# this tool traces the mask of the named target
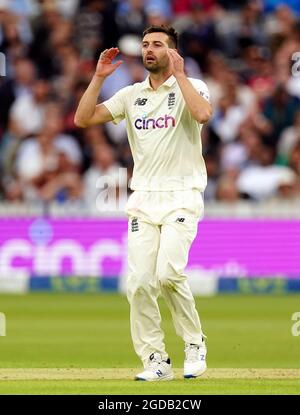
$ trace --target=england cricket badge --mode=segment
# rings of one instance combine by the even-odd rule
[[[174,107],[175,103],[175,94],[176,93],[172,92],[168,94],[168,108],[170,109]]]

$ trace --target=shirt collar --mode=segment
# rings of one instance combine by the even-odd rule
[[[158,89],[162,87],[165,87],[169,88],[175,83],[176,79],[172,74]],[[142,84],[142,90],[150,89],[153,90],[153,89],[150,84],[150,80],[149,75],[144,81]]]

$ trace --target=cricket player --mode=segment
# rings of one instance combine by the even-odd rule
[[[212,113],[207,86],[200,80],[187,77],[184,70],[184,61],[177,51],[178,36],[173,27],[152,26],[144,31],[141,47],[143,63],[150,75],[143,81],[122,89],[105,102],[97,104],[98,96],[105,79],[122,65],[122,61],[112,62],[119,52],[118,48],[110,48],[101,53],[94,75],[79,104],[75,117],[75,124],[82,128],[111,121],[117,123],[126,118],[128,139],[134,162],[133,175],[130,186],[133,192],[128,201],[126,211],[129,218],[128,237],[128,265],[127,294],[130,305],[131,334],[135,351],[143,362],[144,370],[136,376],[136,380],[152,381],[171,380],[174,376],[170,359],[165,349],[164,334],[161,328],[161,317],[157,301],[159,294],[163,296],[170,310],[176,332],[185,342],[184,378],[193,378],[202,375],[206,369],[206,346],[200,321],[184,270],[187,264],[190,246],[196,235],[198,222],[203,216],[203,194],[207,181],[205,164],[203,159],[200,135],[202,124],[209,120]]]

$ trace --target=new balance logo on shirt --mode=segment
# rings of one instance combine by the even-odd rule
[[[181,217],[179,218],[177,218],[175,222],[183,223],[185,220],[185,218]]]
[[[137,98],[134,104],[134,105],[143,106],[146,104],[147,100],[146,98]]]
[[[171,75],[159,89],[154,90],[148,77],[144,82],[138,82],[130,86],[123,88],[109,99],[103,102],[111,114],[115,125],[125,119],[127,127],[127,133],[134,161],[134,171],[130,186],[132,190],[158,191],[165,190],[179,190],[196,188],[203,192],[206,185],[207,175],[199,141],[202,125],[190,116],[186,103],[175,77]],[[194,88],[205,96],[209,93],[206,84],[199,79],[189,78]],[[187,219],[178,226],[185,226]],[[154,176],[162,180],[151,180]],[[131,234],[131,220],[128,229]],[[173,223],[177,220],[175,215]],[[180,176],[180,180],[174,179]]]

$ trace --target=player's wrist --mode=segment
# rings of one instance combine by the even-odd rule
[[[184,79],[186,79],[186,75],[185,72],[181,71],[183,72],[179,71],[181,72],[176,72],[174,75],[177,80]]]
[[[97,74],[96,71],[93,77],[93,78],[97,80],[101,80],[104,81],[106,79],[107,75],[99,74]]]

